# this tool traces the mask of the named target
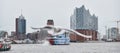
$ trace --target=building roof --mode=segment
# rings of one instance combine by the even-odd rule
[[[22,13],[19,17],[20,19],[24,19],[24,15],[23,17]]]

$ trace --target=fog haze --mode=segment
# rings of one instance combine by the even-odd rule
[[[40,27],[46,25],[46,21],[49,19],[53,19],[55,23],[55,25],[60,26],[62,26],[66,28],[70,28],[70,16],[73,14],[75,7],[82,7],[80,6],[85,5],[86,9],[90,9],[89,10],[92,16],[92,14],[95,14],[97,16],[98,16],[99,21],[98,25],[99,23],[99,29],[98,31],[103,34],[105,33],[105,26],[108,26],[108,28],[113,27],[117,26],[115,25],[117,24],[113,21],[120,20],[120,5],[119,7],[120,0],[0,0],[0,30],[5,30],[9,32],[10,34],[10,31],[15,31],[15,18],[18,18],[21,14],[21,12],[27,21],[27,32],[31,32],[35,31],[30,28],[31,26],[34,27]],[[22,9],[22,13],[21,11]]]

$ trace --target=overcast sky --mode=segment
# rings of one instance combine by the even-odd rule
[[[18,18],[21,14],[21,10],[22,8],[22,13],[25,18],[27,21],[27,32],[31,32],[35,31],[30,28],[31,26],[34,27],[40,27],[46,25],[46,21],[49,19],[53,19],[55,23],[55,25],[60,26],[62,26],[66,28],[70,28],[70,16],[72,15],[75,8],[76,7],[82,7],[80,6],[85,5],[86,9],[89,9],[92,16],[92,14],[95,14],[97,16],[98,16],[99,21],[98,25],[99,23],[99,29],[98,31],[103,34],[105,33],[105,26],[108,26],[108,28],[113,27],[117,26],[115,25],[117,24],[113,21],[120,20],[120,0],[0,0],[0,30],[5,30],[9,32],[10,34],[10,31],[15,31],[15,18]]]

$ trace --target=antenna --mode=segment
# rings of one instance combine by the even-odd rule
[[[22,16],[22,11],[23,11],[21,8],[21,14]]]

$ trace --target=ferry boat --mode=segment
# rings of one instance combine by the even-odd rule
[[[7,51],[11,49],[11,42],[9,38],[6,36],[8,36],[7,32],[3,31],[0,31],[0,51]]]
[[[49,39],[49,43],[52,45],[69,45],[70,43],[70,39],[68,35],[66,34],[59,34],[61,35],[57,35],[51,36],[51,39]]]
[[[0,40],[0,51],[7,51],[11,49],[11,46],[9,42],[5,42],[4,40]]]

